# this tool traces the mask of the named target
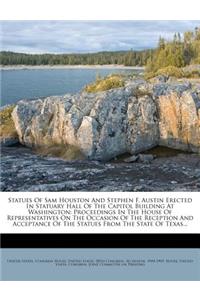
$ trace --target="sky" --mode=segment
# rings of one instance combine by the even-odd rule
[[[81,53],[105,51],[130,50],[139,50],[156,47],[159,37],[161,36],[167,39],[171,39],[176,31],[182,33],[185,31],[192,30],[196,27],[200,27],[200,21],[144,21],[57,21],[48,21],[0,21],[1,29],[1,50],[28,53]]]

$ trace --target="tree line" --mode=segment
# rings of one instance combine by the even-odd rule
[[[200,28],[195,28],[195,31],[187,31],[181,37],[180,33],[176,33],[172,41],[168,41],[161,37],[159,38],[158,46],[147,61],[147,71],[151,72],[155,72],[160,69],[172,66],[179,68],[184,67],[188,65],[195,64],[200,64]]]
[[[130,66],[144,66],[147,62],[151,55],[153,50],[147,49],[149,50],[137,51],[132,50],[128,51],[104,52],[93,53],[79,54],[31,54],[17,53],[6,51],[2,51],[0,54],[0,61],[1,65],[107,65],[112,64]]]

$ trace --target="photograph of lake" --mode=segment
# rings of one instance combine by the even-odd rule
[[[131,191],[135,192],[166,191],[200,191],[200,20],[164,21],[152,20],[144,21],[140,20],[124,21],[116,20],[70,21],[40,20],[31,21],[1,21],[0,82],[1,97],[0,110],[1,178],[1,191],[103,191]]]

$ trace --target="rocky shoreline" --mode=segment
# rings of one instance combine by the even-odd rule
[[[132,66],[116,65],[0,65],[0,70],[28,70],[49,69],[73,69],[116,69],[135,70],[139,70],[143,71],[144,69],[144,67],[136,66],[137,67]]]
[[[22,100],[18,102],[12,113],[12,116],[19,139],[20,143],[29,147],[49,147],[53,145],[63,145],[63,147],[72,146],[79,150],[86,158],[101,161],[107,161],[119,155],[126,153],[134,155],[161,145],[167,147],[190,152],[200,153],[200,85],[197,83],[169,81],[167,77],[158,78],[158,82],[151,83],[142,79],[127,80],[122,87],[99,92],[94,92],[88,93],[84,91],[75,95],[53,96],[42,99],[32,100]]]
[[[13,142],[6,139],[1,151],[2,179],[1,190],[6,191],[200,191],[200,84],[196,82],[183,81],[179,82],[162,76],[149,83],[142,79],[127,80],[123,87],[96,93],[88,93],[84,92],[74,95],[55,96],[43,99],[19,101],[13,111],[12,116],[20,144],[16,146],[16,138]],[[37,149],[49,149],[57,144],[65,153],[69,147],[73,158],[52,157],[50,151],[38,153]]]
[[[198,154],[190,154],[178,153],[167,156],[157,156],[152,162],[143,162],[125,163],[124,160],[114,161],[105,163],[94,161],[79,160],[69,161],[53,157],[36,155],[32,150],[22,146],[2,147],[1,152],[2,156],[1,161],[2,170],[1,191],[82,191],[132,191],[136,192],[147,191],[200,191],[200,159]]]

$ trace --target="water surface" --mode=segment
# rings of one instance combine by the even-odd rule
[[[41,69],[7,70],[1,70],[1,106],[8,104],[12,104],[21,99],[31,99],[41,97],[45,97],[53,95],[62,95],[68,93],[75,93],[80,91],[84,86],[90,82],[95,80],[97,74],[104,76],[113,73],[130,73],[141,72],[141,70],[115,69],[89,69]]]

